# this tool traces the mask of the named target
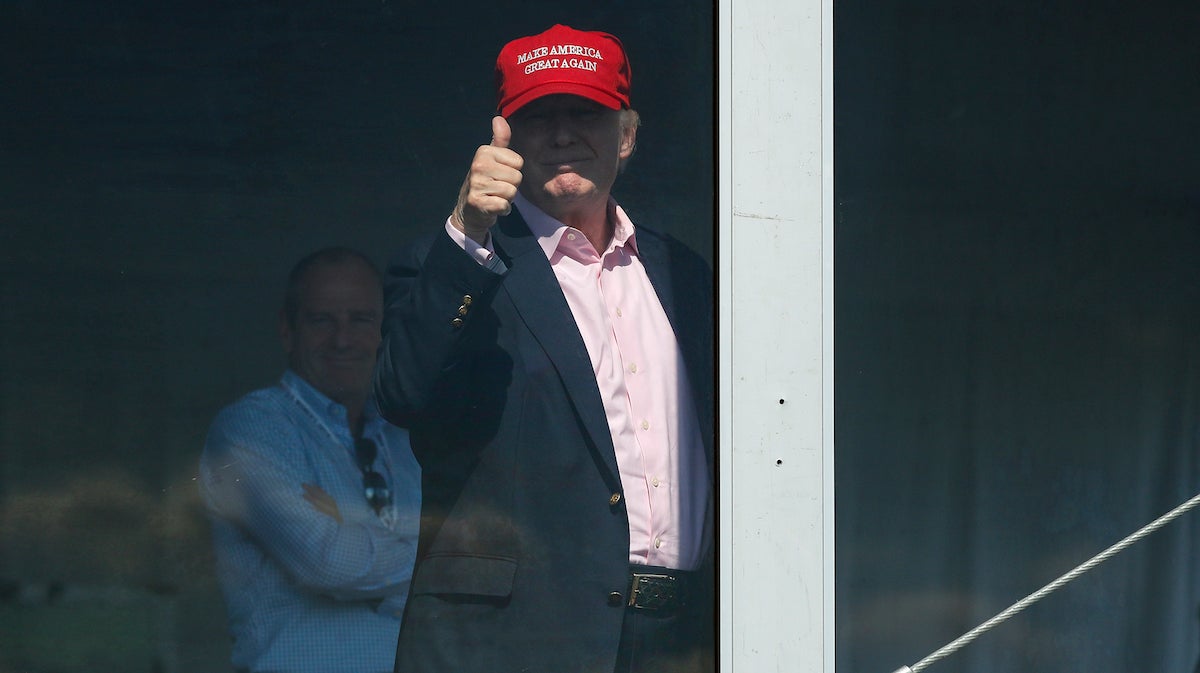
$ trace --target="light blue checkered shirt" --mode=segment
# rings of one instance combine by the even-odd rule
[[[367,503],[344,408],[320,393],[290,370],[275,387],[255,391],[221,411],[211,427],[200,463],[200,488],[212,522],[218,576],[228,609],[235,667],[252,671],[350,673],[392,672],[396,642],[415,557],[419,521],[420,472],[409,445],[407,431],[387,424],[368,403],[363,437],[373,439],[380,449],[374,468],[386,478],[395,502],[378,516]],[[302,483],[315,484],[335,499],[343,523],[319,512],[303,498]]]

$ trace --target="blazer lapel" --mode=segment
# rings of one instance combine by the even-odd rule
[[[675,300],[673,285],[665,246],[660,245],[658,241],[652,237],[647,236],[637,239],[637,251],[648,276],[671,325],[682,345],[680,338],[680,322]]]
[[[619,489],[619,472],[610,432],[589,356],[572,314],[543,250],[515,209],[512,215],[502,218],[492,231],[496,248],[510,268],[501,286],[521,318],[556,368],[574,406],[598,451],[598,457],[608,470],[606,479],[614,489]]]

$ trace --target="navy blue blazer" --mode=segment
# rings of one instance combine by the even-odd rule
[[[615,452],[587,351],[546,256],[516,210],[492,228],[493,245],[509,269],[501,275],[482,268],[442,230],[405,249],[388,268],[385,280],[387,300],[375,390],[384,417],[410,429],[412,445],[423,471],[422,527],[418,558],[398,647],[397,672],[612,672],[625,608],[612,594],[627,592],[629,532]],[[711,474],[714,400],[712,274],[705,261],[677,241],[638,225],[636,237],[639,255],[677,336],[693,388]]]

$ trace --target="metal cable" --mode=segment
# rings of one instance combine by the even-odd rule
[[[981,634],[1002,623],[1061,587],[1190,510],[1200,503],[1200,493],[1083,563],[1037,591],[1027,596],[995,616],[911,666],[904,666],[893,673],[918,673],[933,663],[957,651],[977,638]]]

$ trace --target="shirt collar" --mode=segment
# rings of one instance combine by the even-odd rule
[[[346,410],[344,406],[334,401],[318,390],[293,370],[286,369],[281,379],[281,384],[290,390],[316,413],[320,414],[322,422],[333,423],[333,427],[346,428]],[[372,430],[383,421],[378,413],[373,395],[363,407],[364,434],[368,434],[368,430]]]
[[[547,214],[518,192],[513,201],[530,230],[534,235],[547,258],[552,260],[554,254],[559,248],[562,238],[568,230],[577,231]],[[609,250],[627,245],[634,255],[637,249],[634,224],[620,205],[610,196],[608,203],[608,217],[615,223],[614,236],[609,246]]]

